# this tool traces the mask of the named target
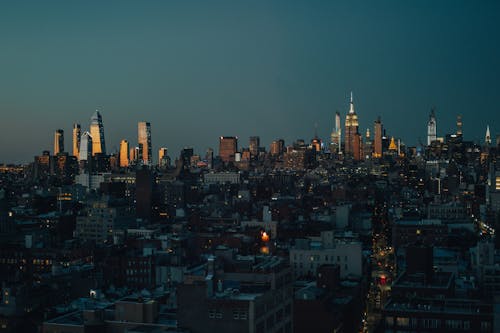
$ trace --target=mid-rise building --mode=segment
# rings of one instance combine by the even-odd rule
[[[258,136],[251,136],[249,140],[249,150],[252,158],[254,158],[258,156],[260,144],[260,137]]]

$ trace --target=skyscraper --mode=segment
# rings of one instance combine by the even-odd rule
[[[378,117],[376,121],[374,123],[374,143],[373,152],[374,150],[373,157],[376,158],[381,158],[382,156],[382,147],[383,127],[380,116]]]
[[[352,91],[351,93],[350,104],[350,108],[349,112],[346,117],[345,128],[345,153],[352,156],[356,160],[360,160],[362,155],[361,151],[362,149],[362,140],[361,136],[358,131],[359,127],[358,117],[354,109],[353,98]]]
[[[457,136],[461,136],[463,135],[462,128],[463,123],[462,122],[462,117],[463,116],[459,115],[457,117],[457,130],[456,134]]]
[[[168,154],[168,149],[164,147],[161,147],[158,152],[158,166],[161,168],[169,167],[170,161]]]
[[[152,157],[151,134],[151,127],[149,122],[138,122],[138,143],[141,150],[139,154],[142,158],[143,165],[152,165]]]
[[[64,131],[61,129],[59,129],[55,131],[54,138],[54,155],[58,155],[60,153],[64,152]]]
[[[91,158],[93,154],[92,149],[93,151],[93,141],[92,137],[90,133],[86,131],[81,136],[79,152],[79,160],[82,161],[86,161],[91,160]]]
[[[490,145],[491,143],[491,138],[489,125],[487,125],[487,127],[485,137],[485,141],[486,145]]]
[[[432,142],[437,140],[437,127],[434,108],[433,110],[432,108],[429,118],[427,129],[427,145],[431,145]]]
[[[335,125],[333,130],[331,134],[331,142],[330,151],[333,153],[340,153],[341,151],[341,122],[340,113],[337,111],[335,115]]]
[[[91,118],[90,131],[90,135],[92,138],[92,145],[93,143],[92,152],[92,157],[96,154],[100,153],[104,155],[106,154],[105,140],[104,136],[104,132],[102,118],[99,112],[98,113],[97,109]]]
[[[220,157],[223,162],[227,162],[234,161],[236,150],[237,152],[237,142],[238,138],[237,137],[225,136],[226,137],[222,136],[220,137],[219,148],[219,155]]]
[[[73,156],[75,156],[78,160],[79,158],[80,145],[81,135],[81,128],[80,124],[75,123],[74,125],[73,123]]]
[[[119,166],[123,168],[125,168],[129,166],[129,144],[127,140],[121,140],[120,144],[119,159]]]
[[[249,140],[249,148],[252,158],[254,158],[258,156],[258,152],[260,144],[260,140],[259,136],[251,136]]]

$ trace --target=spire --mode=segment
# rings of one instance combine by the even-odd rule
[[[350,101],[350,108],[349,113],[351,114],[355,113],[354,109],[353,98],[353,94],[351,90]]]
[[[490,143],[491,145],[491,138],[489,126],[488,124],[487,126],[485,138],[485,143],[489,145]]]

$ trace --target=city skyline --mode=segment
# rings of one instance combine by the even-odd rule
[[[438,123],[438,137],[454,131],[457,115],[462,115],[464,138],[482,143],[488,124],[493,140],[500,131],[500,114],[497,109],[500,46],[493,42],[500,37],[500,4],[490,0],[476,4],[463,1],[422,2],[410,5],[391,0],[376,4],[366,2],[316,2],[312,4],[293,2],[274,2],[249,6],[222,1],[210,4],[200,3],[190,6],[180,2],[139,4],[126,2],[101,4],[96,2],[65,4],[54,2],[0,5],[0,29],[9,32],[0,38],[4,46],[0,59],[4,65],[0,82],[0,110],[9,118],[0,125],[0,141],[10,143],[2,147],[0,163],[26,163],[44,150],[52,150],[54,130],[64,129],[68,141],[74,123],[82,124],[82,130],[88,130],[89,117],[96,108],[102,113],[108,153],[118,151],[120,140],[125,139],[135,146],[137,123],[145,119],[153,125],[153,151],[166,146],[173,157],[185,146],[191,146],[202,155],[207,147],[216,148],[218,136],[239,136],[246,147],[249,136],[258,135],[266,148],[279,137],[288,144],[299,137],[309,142],[318,123],[318,137],[329,142],[335,111],[341,112],[343,121],[348,108],[349,93],[353,91],[362,134],[380,115],[386,129],[410,146],[426,141],[428,115],[434,106]]]

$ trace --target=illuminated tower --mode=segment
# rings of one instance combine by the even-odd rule
[[[226,162],[234,161],[236,150],[237,152],[237,142],[238,138],[236,137],[226,136],[222,136],[220,137],[219,146],[219,155],[222,161],[228,163]]]
[[[99,153],[105,155],[106,153],[105,141],[104,136],[104,132],[102,118],[99,112],[98,113],[97,109],[91,118],[90,131],[90,135],[92,138],[92,145],[93,143],[92,152],[92,156]]]
[[[143,164],[148,165],[152,165],[152,156],[151,133],[151,127],[149,122],[138,122],[138,141],[139,145],[141,152],[140,150],[139,156],[141,156]]]
[[[463,135],[462,128],[463,123],[462,122],[462,117],[463,116],[459,115],[457,117],[457,130],[456,134],[457,136],[461,136]]]
[[[127,140],[121,140],[120,144],[119,157],[119,166],[123,168],[125,168],[129,166],[129,144]]]
[[[335,126],[331,134],[331,147],[330,149],[332,153],[340,153],[341,151],[341,122],[340,113],[337,111],[335,115]]]
[[[81,135],[81,128],[80,124],[75,123],[74,125],[73,123],[73,157],[74,155],[77,159],[79,158],[79,154]]]
[[[383,126],[380,117],[378,117],[374,124],[374,141],[373,146],[374,144],[373,151],[373,157],[376,158],[381,158],[382,156],[382,146],[383,130]]]
[[[60,153],[64,152],[64,131],[61,129],[59,129],[55,131],[54,138],[54,155],[58,155]]]
[[[350,104],[350,108],[349,112],[346,117],[345,128],[345,153],[351,155],[356,160],[360,160],[362,155],[361,153],[362,147],[362,142],[361,136],[358,131],[359,127],[358,117],[354,109],[353,98],[352,91],[351,93]]]
[[[485,141],[486,145],[490,145],[491,143],[491,138],[489,126],[488,124],[487,127],[485,137]]]
[[[431,145],[432,142],[437,140],[437,127],[436,123],[435,112],[432,108],[429,118],[427,129],[427,137],[428,137],[427,141],[427,145]]]

